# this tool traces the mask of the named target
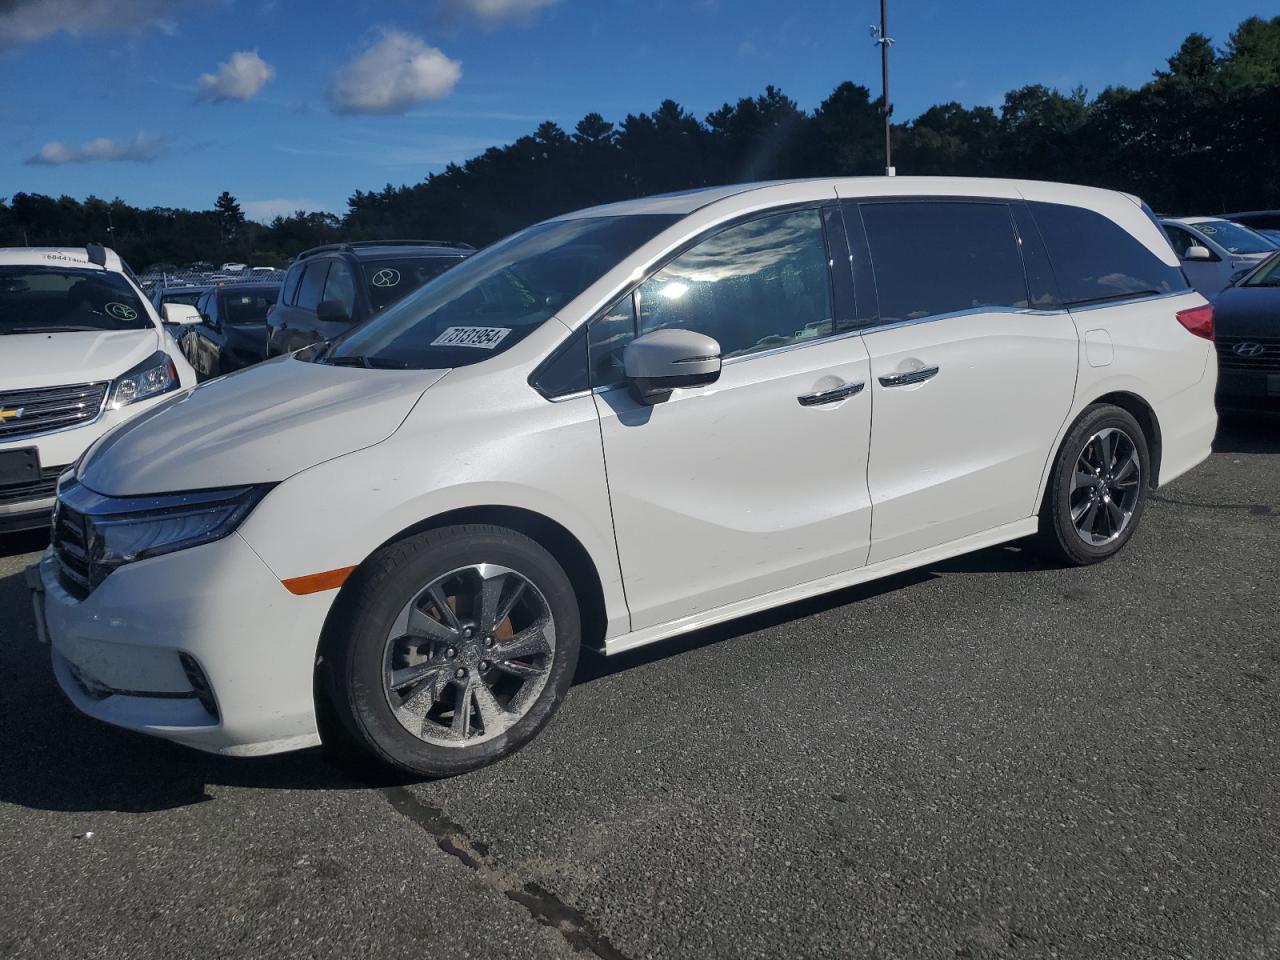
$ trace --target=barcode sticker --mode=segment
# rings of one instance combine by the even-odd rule
[[[432,342],[430,346],[470,347],[489,350],[495,349],[510,332],[510,328],[484,327],[450,327],[443,332]]]

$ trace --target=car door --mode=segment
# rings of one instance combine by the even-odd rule
[[[837,329],[828,261],[832,258],[825,247],[822,213],[814,207],[772,212],[712,232],[667,264],[591,325],[589,351],[601,424],[616,537],[633,629],[664,623],[862,566],[866,560],[871,518],[865,475],[870,416],[867,355],[860,336]],[[620,382],[623,350],[632,335],[669,327],[689,329],[715,337],[724,361],[718,382],[706,387],[675,390],[666,402],[644,406]]]
[[[1198,291],[1207,296],[1215,294],[1225,287],[1230,278],[1231,268],[1204,238],[1195,236],[1190,230],[1175,224],[1165,223],[1163,228],[1179,259],[1182,269],[1191,285]],[[1187,252],[1191,246],[1200,246],[1210,251],[1211,260],[1187,260]]]
[[[205,328],[214,309],[212,305],[216,298],[214,291],[208,291],[198,299],[195,306],[202,319],[199,323],[188,326],[182,330],[180,344],[183,353],[200,380],[208,378],[203,366],[201,343],[201,330]]]
[[[1017,231],[1014,215],[1027,215],[1022,204],[986,199],[931,198],[848,201],[845,211],[855,258],[868,257],[878,298],[877,320],[862,335],[869,355],[873,418],[867,478],[873,511],[869,562],[877,563],[969,537],[1032,517],[1045,464],[1072,403],[1078,364],[1078,334],[1069,313],[1055,304],[1042,246],[1034,230]],[[1035,256],[1033,289],[1023,260]]]

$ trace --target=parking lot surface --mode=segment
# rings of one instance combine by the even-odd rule
[[[213,758],[90,722],[62,700],[34,631],[21,571],[43,545],[39,537],[0,539],[0,957],[606,957],[996,957],[1235,958],[1280,956],[1280,765],[1277,693],[1280,688],[1280,425],[1273,421],[1229,422],[1209,462],[1154,495],[1135,539],[1115,561],[1087,569],[1057,569],[1017,546],[991,550],[611,659],[589,658],[560,717],[523,753],[490,769],[441,783],[364,782],[328,766],[317,750],[249,762]]]

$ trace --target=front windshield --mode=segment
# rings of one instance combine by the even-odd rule
[[[1212,239],[1232,254],[1244,254],[1269,253],[1277,249],[1277,244],[1247,227],[1226,220],[1188,224],[1192,230]]]
[[[8,265],[0,267],[0,334],[53,333],[147,329],[152,325],[136,291],[122,275],[98,270],[47,266]]]
[[[382,367],[436,369],[473,364],[510,348],[546,321],[629,254],[679,218],[671,215],[633,215],[562,220],[534,225],[473,255],[337,342],[322,359],[326,362]]]
[[[379,259],[365,261],[362,265],[368,286],[370,302],[376,314],[418,289],[448,269],[461,261],[461,256],[436,256],[432,257]]]
[[[1280,287],[1280,254],[1277,254],[1262,264],[1243,280],[1239,285],[1246,287]]]

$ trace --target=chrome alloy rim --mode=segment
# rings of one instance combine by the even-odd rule
[[[430,744],[451,747],[472,746],[503,734],[526,714],[547,684],[555,652],[555,625],[548,603],[533,583],[513,569],[491,564],[481,564],[455,569],[431,582],[404,607],[387,635],[383,669],[385,697],[397,719],[408,732]]]
[[[1114,541],[1128,527],[1139,499],[1142,479],[1140,458],[1136,444],[1128,434],[1117,428],[1106,428],[1094,434],[1085,444],[1076,462],[1069,498],[1071,519],[1078,535],[1087,545],[1100,546]]]

